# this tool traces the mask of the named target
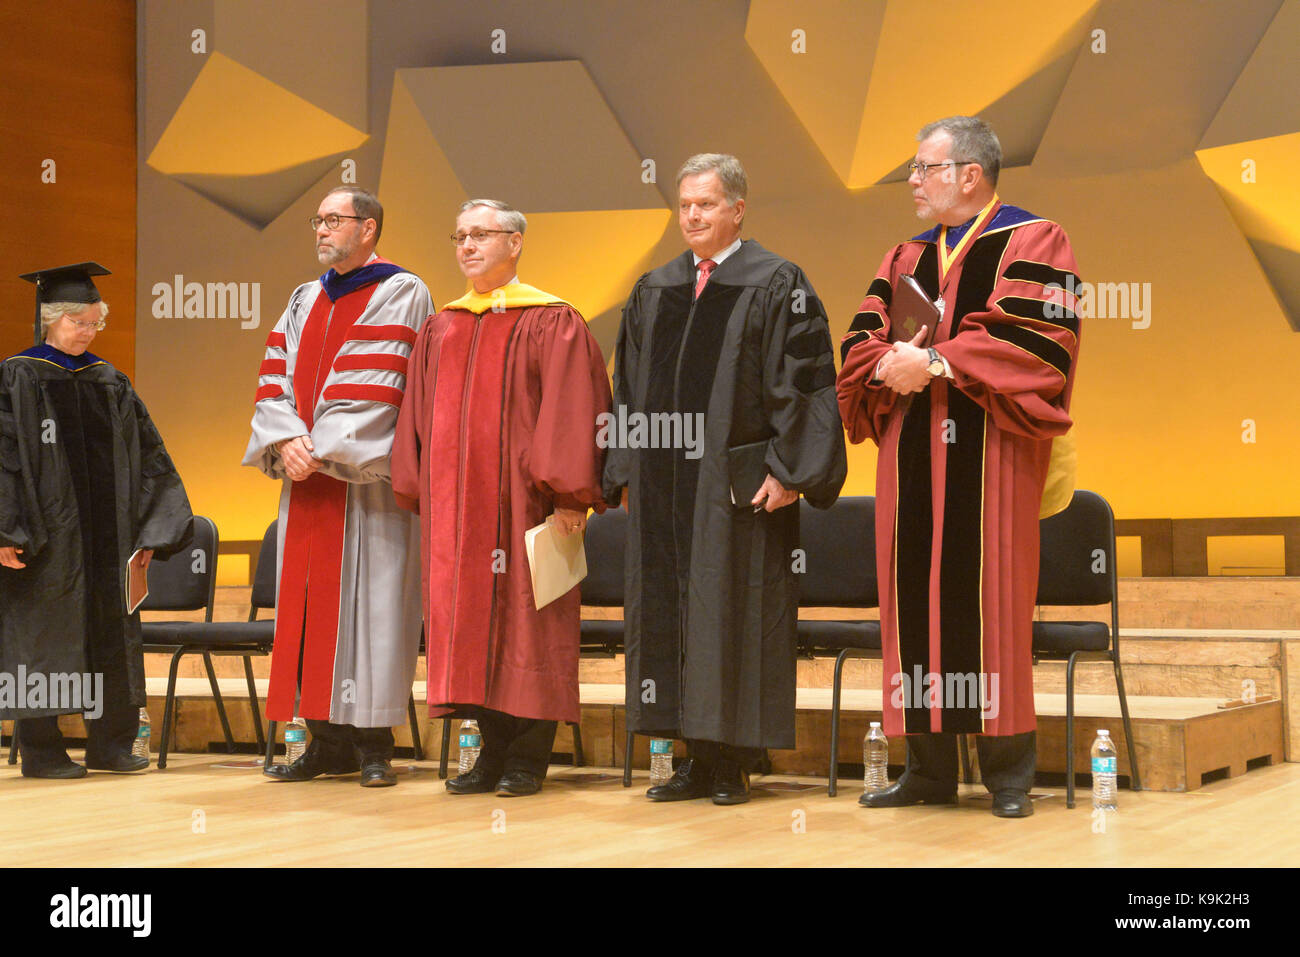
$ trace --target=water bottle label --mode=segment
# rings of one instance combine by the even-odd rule
[[[481,736],[476,734],[461,734],[459,737],[459,745],[461,749],[481,746]]]
[[[1117,774],[1117,757],[1096,757],[1092,758],[1092,774]]]
[[[297,728],[286,728],[284,736],[286,744],[297,743],[304,743],[306,739],[306,733],[305,729]]]
[[[137,738],[141,738],[146,739],[150,737],[151,733],[151,726],[139,726],[137,733]]]
[[[662,739],[652,739],[650,743],[650,754],[672,754],[674,749],[672,740]]]

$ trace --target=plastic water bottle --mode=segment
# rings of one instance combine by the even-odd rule
[[[459,755],[458,774],[463,775],[472,770],[478,759],[481,749],[482,740],[480,729],[475,719],[463,720],[459,730]]]
[[[888,786],[888,741],[880,722],[871,722],[868,734],[864,737],[863,750],[864,778],[864,793],[874,793],[885,790]]]
[[[132,747],[132,756],[149,758],[150,752],[151,722],[146,708],[140,708],[139,713],[137,734]]]
[[[304,754],[307,746],[307,729],[304,719],[296,715],[285,727],[284,734],[286,753],[286,762],[292,764]]]
[[[1117,809],[1116,796],[1117,752],[1107,730],[1099,729],[1091,750],[1092,790],[1093,808],[1112,811]]]
[[[673,758],[674,742],[670,739],[653,738],[650,743],[650,787],[667,784],[673,776]]]

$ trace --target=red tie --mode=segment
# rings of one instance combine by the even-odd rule
[[[707,283],[711,273],[717,265],[712,259],[704,259],[699,262],[698,267],[698,276],[694,294],[697,300]]]

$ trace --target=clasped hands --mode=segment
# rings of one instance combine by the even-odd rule
[[[928,350],[919,346],[926,334],[927,327],[923,325],[916,335],[908,342],[898,341],[893,344],[891,351],[882,358],[877,366],[876,375],[885,386],[900,394],[905,395],[922,391],[928,386],[932,378],[927,369],[930,360]]]
[[[308,478],[322,467],[323,462],[313,456],[314,447],[310,435],[303,435],[281,441],[277,447],[286,473],[291,480],[297,482]]]

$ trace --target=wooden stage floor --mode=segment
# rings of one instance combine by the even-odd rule
[[[1300,830],[1293,821],[1300,802],[1300,764],[1266,767],[1186,793],[1120,791],[1120,811],[1107,817],[1105,833],[1094,833],[1088,791],[1079,790],[1080,806],[1067,811],[1062,788],[1036,788],[1034,817],[1013,821],[992,818],[984,789],[964,785],[959,807],[868,810],[857,806],[855,781],[843,781],[839,798],[827,798],[824,778],[755,777],[754,784],[811,784],[810,790],[756,789],[753,801],[740,807],[716,807],[706,800],[660,805],[645,800],[646,771],[634,773],[633,788],[623,789],[619,770],[553,766],[542,794],[522,799],[447,795],[433,762],[396,761],[400,784],[389,789],[361,789],[356,775],[289,784],[272,782],[250,767],[221,767],[229,761],[251,763],[249,756],[174,754],[167,769],[126,776],[94,772],[74,781],[24,780],[17,769],[0,764],[0,864],[7,866],[558,866],[990,866],[1209,867],[1300,866]]]

